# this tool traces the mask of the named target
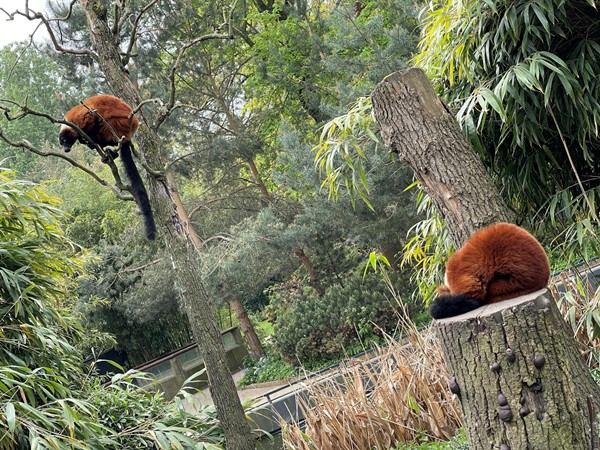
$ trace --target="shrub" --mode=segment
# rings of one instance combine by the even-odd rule
[[[83,269],[72,253],[74,247],[65,237],[60,226],[61,213],[56,209],[56,199],[47,196],[39,186],[14,179],[10,172],[0,168],[0,306],[0,446],[2,450],[30,449],[109,450],[127,448],[162,450],[177,448],[219,448],[224,438],[212,415],[187,413],[178,399],[168,404],[158,395],[150,394],[133,385],[122,375],[107,387],[87,377],[81,356],[74,344],[80,344],[84,336],[93,334],[92,330],[83,331],[83,327],[68,309],[73,290],[73,279]]]
[[[283,361],[280,355],[267,355],[257,361],[250,359],[247,360],[245,366],[246,371],[244,376],[239,383],[240,386],[246,386],[252,384],[285,379],[297,375],[298,371],[297,369]]]
[[[294,299],[278,309],[275,315],[277,319],[275,326],[274,344],[285,360],[291,363],[305,362],[314,359],[332,359],[340,356],[351,347],[360,349],[365,341],[380,341],[383,332],[394,334],[403,306],[389,296],[388,288],[376,274],[371,273],[363,277],[362,273],[355,273],[343,280],[343,284],[332,285],[321,298],[314,289],[303,287]]]

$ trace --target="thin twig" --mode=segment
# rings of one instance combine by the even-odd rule
[[[16,15],[22,16],[31,21],[39,20],[43,23],[56,50],[62,53],[73,54],[75,55],[95,57],[97,55],[90,49],[75,49],[63,47],[59,42],[52,27],[52,22],[59,22],[68,20],[71,17],[74,5],[77,3],[77,0],[72,0],[69,4],[67,14],[63,17],[61,17],[50,19],[40,12],[36,12],[29,8],[27,1],[26,4],[26,8],[25,12],[17,10],[9,14],[5,9],[1,8],[0,9],[11,18],[8,20],[13,20]]]
[[[164,258],[160,258],[155,260],[137,267],[129,268],[122,269],[121,272],[133,272],[140,271],[146,268],[156,264],[162,261],[163,259]]]
[[[169,81],[169,100],[163,112],[159,114],[153,126],[153,128],[157,130],[160,126],[172,113],[175,107],[176,85],[176,74],[181,64],[184,54],[188,49],[201,42],[216,39],[233,39],[233,35],[229,33],[225,34],[212,33],[212,34],[203,35],[184,44],[180,48],[176,59],[169,71],[168,79]]]
[[[129,40],[129,44],[122,62],[124,66],[127,64],[131,56],[132,51],[136,41],[139,24],[144,14],[153,6],[159,1],[157,0],[153,0],[141,10],[134,21],[131,32]],[[117,19],[115,16],[115,23],[117,23]]]

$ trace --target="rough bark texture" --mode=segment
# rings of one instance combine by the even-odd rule
[[[465,139],[454,117],[436,95],[426,75],[420,69],[408,69],[389,76],[378,85],[372,94],[372,100],[375,117],[380,126],[385,144],[411,167],[443,217],[457,247],[461,246],[476,230],[496,222],[511,222],[513,218],[487,173],[483,165]]]
[[[600,444],[597,434],[593,436],[592,425],[600,406],[600,390],[593,380],[578,351],[575,343],[553,300],[546,291],[542,290],[526,296],[493,304],[463,315],[437,321],[434,326],[444,352],[451,376],[449,385],[460,401],[470,448],[480,450],[494,449],[533,450],[594,449]],[[590,416],[590,405],[594,411]]]
[[[146,181],[158,228],[163,234],[181,292],[181,300],[189,321],[191,330],[206,363],[210,390],[226,439],[228,448],[239,450],[254,450],[254,441],[236,390],[234,382],[227,368],[225,353],[208,295],[202,283],[197,261],[198,253],[191,239],[188,222],[179,216],[176,203],[171,195],[174,189],[170,186],[165,175],[159,172],[165,165],[162,155],[160,137],[150,125],[142,110],[138,114],[141,125],[136,137],[139,148],[149,166],[156,169],[157,173],[148,177]],[[122,64],[118,47],[107,22],[107,3],[103,0],[81,0],[86,15],[98,63],[113,93],[135,107],[142,102],[136,86],[128,76]]]
[[[229,302],[234,313],[248,345],[249,352],[256,361],[265,355],[264,349],[249,318],[244,306],[240,300],[234,299]]]

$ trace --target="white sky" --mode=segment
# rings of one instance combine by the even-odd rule
[[[9,17],[4,12],[0,11],[0,47],[12,42],[17,41],[27,40],[39,22],[37,21],[30,21],[21,16],[16,15],[14,20],[10,21],[5,20]],[[25,11],[25,0],[0,0],[0,7],[10,13],[16,10]],[[48,0],[29,0],[29,8],[35,11],[42,11]],[[36,39],[42,39],[47,36],[45,28],[41,27],[36,33]]]

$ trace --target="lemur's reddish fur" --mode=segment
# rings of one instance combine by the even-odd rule
[[[481,306],[534,292],[547,286],[550,274],[549,263],[544,249],[534,237],[522,228],[508,223],[498,223],[478,231],[449,259],[446,269],[445,285],[440,285],[437,290],[438,296],[432,303],[429,310],[432,317],[439,319],[465,313]]]
[[[59,140],[65,152],[69,152],[73,144],[78,141],[94,149],[97,145],[104,149],[106,146],[117,147],[122,138],[120,153],[126,175],[129,181],[131,192],[143,216],[146,234],[149,240],[155,239],[156,228],[147,192],[132,156],[133,143],[131,141],[139,125],[137,117],[132,114],[132,108],[119,98],[109,95],[99,95],[88,98],[81,104],[75,106],[66,113],[65,120],[77,126],[86,136],[80,135],[79,131],[68,125],[62,125],[59,134]],[[116,158],[120,155],[114,151],[110,151],[111,158]]]
[[[130,142],[139,125],[139,121],[135,115],[131,116],[132,110],[130,106],[119,98],[109,95],[99,95],[88,98],[81,104],[76,105],[65,114],[65,121],[72,122],[85,132],[92,141],[101,147],[118,145],[119,139],[124,136],[124,142]],[[61,129],[61,136],[67,136],[71,138],[71,144],[78,140],[88,145],[75,129],[64,125]],[[71,146],[63,146],[65,151],[70,151]]]

